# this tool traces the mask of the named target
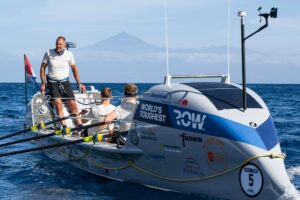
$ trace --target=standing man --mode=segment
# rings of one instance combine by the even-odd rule
[[[69,79],[69,68],[71,67],[74,77],[78,85],[78,88],[83,92],[87,91],[85,87],[80,81],[79,73],[75,62],[74,55],[70,51],[66,50],[66,40],[64,36],[59,36],[56,40],[56,48],[48,50],[45,54],[43,58],[40,70],[41,84],[40,90],[42,94],[45,93],[46,85],[46,80],[47,82],[47,88],[51,96],[53,102],[56,108],[57,113],[59,117],[63,117],[63,109],[62,98],[65,98],[67,103],[71,110],[72,114],[78,114],[78,110],[77,105],[75,101],[75,97]],[[76,118],[76,123],[78,126],[82,126],[82,122],[80,118]],[[60,122],[65,130],[66,126],[65,120]],[[45,75],[45,70],[48,65],[48,70],[47,79]]]

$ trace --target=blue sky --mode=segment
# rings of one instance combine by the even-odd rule
[[[134,35],[149,43],[161,46],[165,45],[164,30],[164,0],[113,0],[109,1],[99,0],[87,0],[83,1],[69,0],[11,0],[7,1],[0,1],[0,24],[1,28],[0,51],[1,55],[9,54],[22,57],[24,53],[37,60],[41,57],[48,48],[54,47],[55,38],[59,35],[65,35],[68,40],[76,42],[78,47],[88,46],[122,32],[126,32]],[[279,19],[270,19],[270,27],[247,41],[247,48],[254,50],[271,53],[277,56],[283,55],[282,64],[286,65],[291,63],[299,68],[293,67],[294,73],[300,74],[300,4],[299,0],[291,0],[287,1],[281,0],[231,0],[230,26],[231,45],[240,47],[240,36],[238,11],[243,10],[247,11],[246,26],[246,34],[256,30],[259,25],[257,7],[262,6],[264,11],[269,11],[274,6],[279,8]],[[170,48],[200,48],[213,46],[227,45],[227,10],[228,0],[167,0],[168,20],[169,44]],[[0,77],[0,82],[7,81],[22,81],[19,75],[15,79],[7,79]],[[35,61],[35,72],[39,70],[39,63]],[[285,77],[287,83],[289,78]]]

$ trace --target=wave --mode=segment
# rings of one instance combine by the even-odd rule
[[[285,188],[285,192],[284,193],[279,199],[280,200],[298,200],[300,199],[300,195],[299,191],[295,188],[295,186],[291,184],[291,185]]]
[[[295,187],[293,184],[290,184],[289,186],[285,188],[285,192],[284,195],[281,196],[280,200],[296,200],[300,199],[300,193]],[[291,167],[287,169],[287,172],[290,179],[292,181],[298,176],[300,175],[300,166],[295,166],[297,167]]]
[[[12,118],[13,119],[20,118],[20,114],[12,114],[8,113],[6,114],[0,114],[0,117],[3,118]]]
[[[288,175],[291,181],[292,181],[296,178],[295,177],[300,175],[300,166],[295,166],[297,167],[291,167],[287,169]]]

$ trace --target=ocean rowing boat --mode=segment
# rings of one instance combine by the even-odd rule
[[[231,84],[228,75],[208,75],[172,76],[167,74],[164,83],[154,86],[139,98],[139,103],[132,120],[130,130],[123,135],[125,143],[121,144],[110,143],[103,141],[95,141],[93,135],[95,130],[89,129],[90,136],[83,139],[78,142],[78,138],[67,135],[63,137],[59,134],[41,138],[41,136],[52,133],[57,127],[53,124],[31,132],[32,136],[37,137],[36,143],[41,146],[52,146],[42,151],[50,158],[65,163],[100,176],[119,181],[127,181],[158,189],[188,193],[205,194],[211,196],[229,199],[278,199],[292,186],[287,174],[284,163],[285,156],[281,150],[273,120],[265,103],[254,91],[236,84]],[[49,99],[39,93],[35,93],[29,105],[29,111],[26,116],[28,126],[32,126],[43,121],[51,121],[55,115]],[[85,94],[75,91],[75,96],[80,110],[90,110],[100,96],[98,91],[93,88]],[[202,82],[172,83],[173,78],[221,78],[221,82]],[[85,125],[93,125],[97,120],[91,111],[82,116],[85,121]],[[69,128],[75,127],[72,119],[66,119]],[[65,116],[69,115],[68,111],[65,106],[64,110]],[[268,15],[262,14],[266,19]],[[240,13],[242,17],[244,13]]]
[[[281,151],[280,146],[274,124],[267,107],[261,98],[253,90],[247,89],[248,108],[244,112],[242,108],[242,101],[235,97],[242,95],[242,89],[240,85],[226,83],[226,75],[221,75],[223,82],[170,83],[170,86],[167,82],[153,87],[139,99],[139,104],[134,115],[130,131],[125,135],[126,141],[124,145],[118,145],[113,143],[88,141],[77,144],[48,149],[43,151],[47,156],[55,160],[67,163],[81,169],[106,178],[122,181],[128,181],[159,189],[190,193],[197,193],[232,199],[250,199],[254,197],[258,199],[276,199],[284,193],[285,187],[291,184],[286,172],[283,160],[284,156]],[[32,125],[44,121],[52,120],[51,107],[41,94],[37,93],[31,100],[28,121]],[[76,99],[80,110],[86,109],[90,110],[100,93],[96,89],[83,94],[75,92]],[[78,139],[68,135],[64,137],[57,135],[41,139],[35,141],[40,145],[57,144]],[[53,132],[53,126],[49,126],[44,129],[30,132],[33,136],[37,136]],[[81,117],[87,119],[86,124],[92,124],[96,120],[90,112]],[[67,119],[68,127],[74,127],[72,119]],[[64,108],[66,115],[68,110]]]

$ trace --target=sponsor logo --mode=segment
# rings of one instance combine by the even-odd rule
[[[185,141],[196,142],[202,143],[202,139],[201,137],[191,136],[188,135],[184,133],[179,136],[182,138],[182,143],[184,148],[185,146]]]
[[[215,161],[214,160],[214,153],[212,152],[208,152],[208,160],[211,162]]]
[[[208,160],[212,163],[214,163],[218,165],[224,165],[224,164],[226,161],[225,155],[222,153],[217,152],[213,152],[209,151],[208,153],[207,151]]]
[[[146,157],[148,159],[163,160],[167,159],[166,158],[164,155],[158,154],[147,154]]]
[[[156,141],[158,140],[156,135],[151,128],[147,129],[142,130],[140,138],[145,140],[149,140]]]
[[[192,157],[188,157],[188,159],[187,157],[184,163],[183,172],[186,174],[196,175],[202,177],[204,177],[204,173],[202,172],[201,172],[199,163],[193,158]]]
[[[166,118],[166,116],[167,115],[163,114],[163,107],[159,105],[154,105],[146,103],[142,103],[140,109],[139,117],[142,119],[145,119],[157,122],[164,123]]]
[[[212,169],[217,172],[223,171],[227,169],[228,161],[227,154],[226,154],[224,142],[222,140],[215,138],[211,137],[209,138],[203,142],[203,146],[202,146],[206,153],[207,157],[208,166]]]
[[[136,131],[137,130],[132,130],[130,133],[130,137],[132,144],[137,145],[138,145],[139,141],[138,135]]]
[[[195,113],[190,111],[182,111],[175,109],[173,111],[176,116],[176,122],[178,126],[182,126],[188,128],[196,129],[201,130],[203,130],[203,127],[206,117],[207,116],[199,113]]]
[[[180,152],[180,147],[178,146],[168,145],[164,144],[160,144],[160,148],[166,151],[180,153],[181,151]]]
[[[257,128],[257,124],[254,122],[250,122],[249,124],[250,126],[255,128],[256,126]]]
[[[264,180],[263,179],[263,175],[260,170],[259,167],[254,164],[250,163],[248,163],[241,168],[240,173],[240,185],[243,191],[246,195],[250,197],[254,197],[258,196],[261,191],[263,187]]]
[[[185,106],[189,105],[187,104],[189,103],[187,99],[185,99],[181,101],[181,105]]]

